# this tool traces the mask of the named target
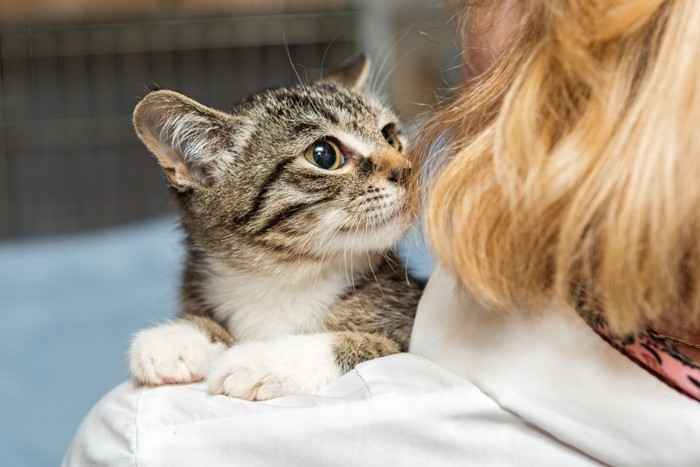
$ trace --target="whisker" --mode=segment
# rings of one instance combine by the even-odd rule
[[[301,86],[305,86],[298,72],[292,59],[288,43],[286,38],[286,34],[284,24],[282,26],[283,39],[286,52],[289,62]]]
[[[314,291],[318,282],[318,278],[322,269],[324,261],[328,252],[333,241],[340,231],[344,224],[345,223],[340,223],[335,230],[331,235],[322,248],[323,254],[320,262],[317,271],[314,282]]]
[[[405,53],[399,60],[397,60],[393,67],[390,70],[383,79],[380,84],[379,89],[382,90],[386,84],[386,83],[391,76],[396,70],[401,63],[402,60],[404,60],[413,53],[414,53],[416,49],[411,49]]]
[[[383,58],[381,64],[374,75],[369,88],[372,94],[378,94],[381,88],[377,88],[377,84],[381,78],[385,66],[400,44],[415,26],[409,26],[403,29],[398,31],[390,37],[384,45],[379,49],[378,54],[383,54],[385,47],[390,46]]]
[[[352,283],[352,288],[354,294],[356,291],[355,285],[354,266],[354,256],[355,255],[351,254],[350,259],[350,268]],[[351,245],[354,246],[356,237],[359,230],[360,229],[359,225],[356,225],[355,228],[352,240]]]
[[[380,292],[383,298],[386,298],[380,283],[376,275],[372,266],[372,260],[370,256],[369,252],[367,249],[366,253],[370,270]]]
[[[342,32],[342,28],[333,38],[326,47],[323,54],[321,64],[321,68],[320,79],[323,79],[323,75],[326,56],[332,45],[335,42]]]

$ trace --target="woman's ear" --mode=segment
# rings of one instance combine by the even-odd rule
[[[227,151],[238,123],[238,118],[207,107],[178,93],[167,90],[159,90],[147,94],[134,109],[133,120],[134,126],[139,137],[145,145],[157,158],[171,185],[181,191],[197,187],[208,188],[214,184],[221,169],[232,155]]]
[[[358,89],[362,87],[366,81],[369,73],[371,61],[366,54],[361,53],[348,60],[337,67],[330,70],[324,74],[320,82],[331,82],[353,89]]]

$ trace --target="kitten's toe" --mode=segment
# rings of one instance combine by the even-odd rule
[[[236,372],[225,377],[221,386],[221,394],[245,400],[256,401],[272,399],[284,395],[280,392],[281,386],[281,381],[276,381],[262,369],[255,370],[247,368],[240,368]]]
[[[209,368],[214,360],[225,351],[225,345],[219,342],[213,343],[205,332],[186,321],[177,321],[168,324],[139,331],[134,337],[130,351],[130,368],[136,380],[142,384],[153,385],[189,383],[200,381],[206,377]]]
[[[212,368],[208,380],[211,394],[220,394],[235,398],[253,401],[258,401],[271,399],[294,393],[301,392],[290,387],[289,380],[285,381],[275,370],[261,361],[234,361],[228,358],[226,362],[216,362]]]
[[[221,394],[236,398],[254,401],[267,400],[288,395],[300,395],[313,394],[341,375],[332,353],[331,341],[326,335],[289,336],[270,342],[250,342],[237,345],[231,348],[212,365],[208,378],[209,389],[212,394]]]

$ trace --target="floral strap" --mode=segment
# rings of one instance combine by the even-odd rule
[[[593,300],[588,299],[580,290],[574,290],[574,295],[577,311],[582,316],[595,332],[616,349],[663,382],[686,396],[700,402],[700,365],[679,352],[672,342],[649,328],[637,335],[617,336],[610,331],[600,309]]]

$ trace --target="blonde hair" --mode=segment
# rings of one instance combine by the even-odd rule
[[[463,287],[485,304],[498,309],[535,308],[556,296],[572,303],[572,285],[579,286],[601,303],[612,329],[619,332],[634,331],[645,325],[662,322],[687,323],[700,317],[700,2],[693,0],[533,0],[523,3],[522,21],[491,68],[471,83],[464,84],[453,102],[432,117],[419,133],[414,150],[426,168],[441,168],[428,178],[428,197],[425,216],[429,242],[441,263],[456,274]]]

